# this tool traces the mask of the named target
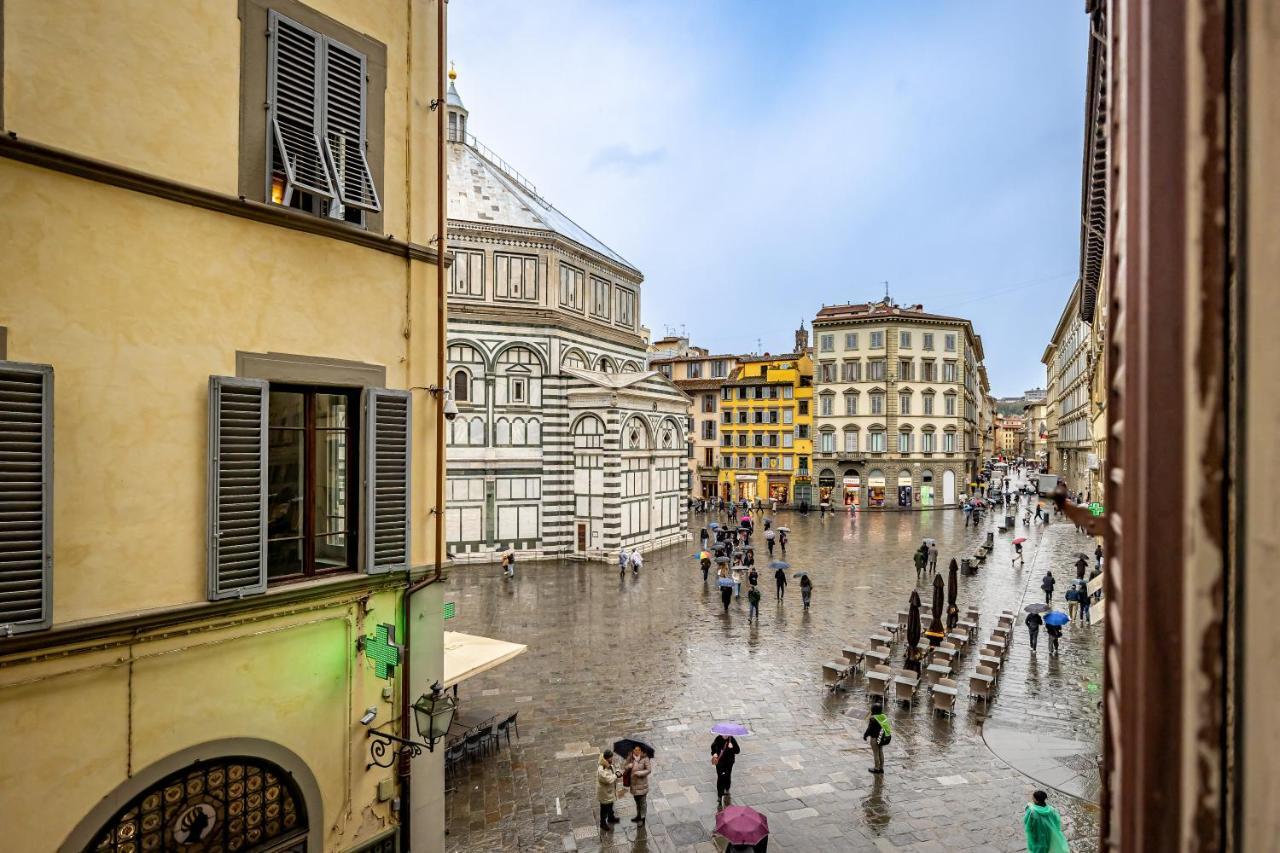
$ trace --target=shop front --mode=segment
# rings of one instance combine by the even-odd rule
[[[861,502],[860,494],[861,490],[861,479],[858,470],[853,468],[845,470],[842,483],[843,487],[843,502],[845,506],[860,506]]]
[[[770,501],[775,501],[779,504],[783,504],[787,503],[790,491],[790,480],[788,476],[770,475],[768,479],[768,489]]]
[[[898,476],[898,507],[908,509],[912,507],[913,497],[913,478],[909,470],[902,470]]]
[[[754,474],[738,474],[736,481],[736,499],[741,501],[743,500],[752,502],[758,497],[758,477]]]
[[[812,497],[812,483],[810,477],[806,476],[797,476],[794,480],[794,484],[792,498],[793,503],[801,505],[810,504]]]
[[[704,478],[700,480],[701,490],[701,497],[708,500],[716,497],[719,493],[718,484],[714,478]]]
[[[922,472],[921,497],[921,507],[930,507],[934,506],[934,489],[933,472],[927,469]]]
[[[883,472],[879,469],[873,469],[870,473],[868,479],[868,506],[874,508],[884,507],[885,502],[885,490],[886,484]]]
[[[824,469],[820,472],[818,481],[819,499],[819,503],[830,503],[832,493],[835,488],[835,473],[830,469]]]

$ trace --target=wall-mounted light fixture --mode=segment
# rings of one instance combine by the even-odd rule
[[[447,734],[456,711],[456,698],[445,692],[438,681],[432,685],[431,694],[423,694],[412,706],[416,726],[420,740],[405,739],[376,729],[370,729],[367,734],[371,739],[370,750],[371,760],[368,766],[390,767],[399,756],[418,757],[424,749],[434,752],[434,746]]]

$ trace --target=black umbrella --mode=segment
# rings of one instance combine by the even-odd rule
[[[909,608],[906,632],[906,647],[907,659],[910,663],[915,660],[918,651],[917,647],[921,638],[922,630],[920,611],[921,603],[918,591],[913,590],[909,602]],[[914,668],[919,673],[918,664]]]
[[[958,621],[958,609],[957,605],[958,589],[958,562],[953,558],[950,562],[948,573],[947,590],[947,599],[948,603],[947,614],[947,632],[953,631]]]
[[[944,635],[944,628],[940,618],[943,611],[943,581],[940,574],[935,573],[933,584],[933,590],[931,612],[931,622],[926,634],[932,644],[937,645]]]
[[[613,751],[616,755],[624,757],[629,756],[635,747],[639,746],[645,754],[652,758],[655,756],[655,749],[648,743],[637,738],[624,738],[617,741],[613,744]]]
[[[714,561],[719,564],[726,564],[730,562],[730,558],[726,556],[717,556]]]

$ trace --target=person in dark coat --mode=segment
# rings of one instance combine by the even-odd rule
[[[1041,588],[1045,595],[1045,603],[1050,605],[1056,582],[1051,571],[1047,571],[1042,581]]]
[[[1059,653],[1059,645],[1062,634],[1062,628],[1058,625],[1046,624],[1045,629],[1049,637],[1049,652],[1051,656],[1057,656]]]
[[[726,615],[734,592],[734,587],[730,585],[722,585],[720,588],[720,593],[724,612]]]
[[[1078,580],[1085,578],[1085,573],[1088,567],[1088,562],[1085,556],[1081,554],[1075,564],[1076,572],[1076,577]]]
[[[787,584],[786,569],[779,568],[775,572],[776,596],[778,600],[782,600],[784,595],[785,588]]]
[[[733,769],[737,754],[741,751],[740,746],[735,737],[717,735],[711,745],[710,751],[717,776],[717,789],[718,805],[722,804],[727,800],[731,789]]]
[[[788,538],[786,531],[780,530],[778,533],[778,543],[780,547],[782,557],[785,558]]]
[[[886,733],[884,724],[887,723],[887,718],[883,713],[883,706],[878,702],[872,705],[863,739],[869,742],[873,755],[873,767],[868,770],[873,774],[883,774],[883,752],[882,735]]]
[[[704,584],[708,579],[709,572],[711,565],[711,560],[707,557],[703,557],[701,560],[701,567]]]
[[[1029,642],[1031,650],[1034,652],[1037,647],[1038,635],[1040,628],[1043,624],[1043,620],[1039,613],[1029,613],[1024,620],[1029,632]]]

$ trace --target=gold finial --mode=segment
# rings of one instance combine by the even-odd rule
[[[453,62],[451,60],[450,64],[450,68],[448,72],[448,76],[451,81],[456,81],[458,75],[455,67]]]

